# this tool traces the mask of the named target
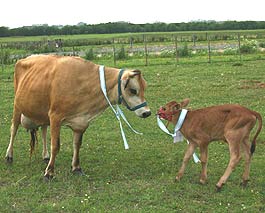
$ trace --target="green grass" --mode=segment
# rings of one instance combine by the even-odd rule
[[[258,139],[256,151],[253,157],[250,176],[251,180],[247,188],[243,190],[240,185],[243,168],[243,160],[237,167],[220,193],[215,193],[215,185],[226,168],[229,158],[228,146],[220,142],[210,143],[209,150],[208,183],[203,186],[199,184],[199,177],[201,166],[190,162],[180,183],[174,183],[174,179],[181,164],[184,152],[187,146],[185,142],[173,144],[171,138],[160,131],[156,125],[155,113],[160,106],[173,99],[180,100],[187,97],[191,99],[190,107],[196,108],[225,103],[238,103],[265,114],[265,89],[261,86],[265,81],[264,71],[265,61],[243,61],[242,66],[237,66],[233,63],[225,62],[211,63],[184,63],[179,65],[159,63],[160,59],[156,59],[156,63],[152,61],[147,67],[141,63],[130,61],[117,61],[117,67],[132,67],[141,69],[148,83],[146,98],[151,108],[153,115],[147,119],[141,119],[124,109],[125,114],[135,129],[144,132],[143,136],[135,135],[125,128],[130,150],[124,150],[118,124],[115,120],[113,113],[110,109],[94,120],[84,135],[81,151],[81,165],[86,176],[73,176],[70,171],[72,152],[72,132],[63,126],[61,134],[61,149],[56,159],[55,178],[49,183],[43,182],[43,172],[46,166],[41,160],[41,143],[38,144],[36,154],[30,162],[29,155],[29,135],[24,129],[20,128],[15,142],[14,153],[14,161],[12,166],[6,165],[4,158],[9,139],[10,120],[12,115],[13,87],[13,66],[7,66],[0,76],[0,136],[0,155],[2,159],[0,163],[0,206],[1,212],[242,212],[264,212],[265,194],[264,169],[265,135],[263,130]],[[98,63],[113,66],[113,62],[97,61]]]

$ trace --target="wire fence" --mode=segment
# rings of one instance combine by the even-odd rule
[[[131,36],[109,39],[73,39],[71,40],[61,39],[34,41],[26,41],[1,43],[1,69],[3,70],[5,65],[9,64],[13,64],[18,60],[33,54],[53,54],[79,56],[89,60],[112,60],[115,67],[119,60],[125,61],[138,60],[142,60],[141,64],[147,66],[152,64],[152,61],[163,59],[159,62],[167,61],[164,63],[181,63],[206,62],[210,63],[218,61],[235,61],[265,59],[265,31],[264,33],[248,34],[239,33],[227,34],[208,34],[210,33],[182,35],[175,34],[163,36],[149,35],[144,34],[140,36]]]

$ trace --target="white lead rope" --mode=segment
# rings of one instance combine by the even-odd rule
[[[126,137],[123,129],[122,124],[120,117],[121,117],[128,126],[134,133],[142,135],[144,133],[141,133],[133,129],[131,125],[130,125],[122,111],[118,105],[116,105],[117,110],[115,110],[107,96],[106,84],[105,81],[104,66],[100,66],[99,70],[100,82],[101,89],[107,101],[110,106],[116,117],[119,122],[119,126],[120,126],[121,133],[123,140],[125,149],[129,149],[129,145],[128,145]]]
[[[188,111],[186,109],[182,109],[181,113],[179,117],[179,119],[176,125],[174,130],[174,134],[170,133],[169,131],[164,124],[160,119],[158,115],[157,116],[157,123],[161,130],[163,131],[174,138],[174,143],[177,142],[183,141],[183,137],[180,131],[179,131],[185,119],[186,115]],[[193,159],[195,163],[199,163],[200,161],[200,160],[197,156],[195,152],[193,154]],[[189,144],[189,142],[187,139],[187,143]]]

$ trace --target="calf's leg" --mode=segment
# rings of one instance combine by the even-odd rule
[[[183,159],[182,165],[178,172],[178,175],[176,177],[176,181],[179,181],[183,175],[184,173],[184,171],[188,162],[192,156],[194,152],[196,147],[197,147],[197,144],[193,142],[190,142],[187,149]]]
[[[245,163],[244,172],[242,177],[243,183],[242,181],[242,185],[244,188],[247,184],[247,183],[249,180],[250,166],[251,158],[250,145],[248,144],[249,138],[250,137],[248,137],[244,139],[242,144],[245,155]]]
[[[216,185],[217,191],[220,191],[223,184],[225,184],[227,180],[231,173],[239,162],[241,157],[240,156],[240,144],[241,140],[229,140],[227,139],[229,147],[230,155],[230,160],[228,165],[222,177],[221,177]],[[240,139],[240,137],[234,137],[234,139]]]
[[[205,184],[207,179],[207,170],[208,154],[208,144],[204,146],[200,146],[200,159],[202,167],[201,175],[200,178],[200,182],[201,184]]]

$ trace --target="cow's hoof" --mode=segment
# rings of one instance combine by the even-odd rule
[[[48,164],[50,159],[48,158],[44,158],[43,161],[45,164]]]
[[[243,180],[243,181],[240,185],[244,188],[246,188],[249,181],[250,180]]]
[[[45,174],[44,177],[44,182],[49,182],[53,179],[53,175]]]
[[[84,176],[85,175],[82,170],[81,168],[77,168],[73,170],[72,169],[72,173],[75,175],[80,176]]]
[[[222,186],[217,186],[216,184],[216,192],[221,192]]]
[[[11,164],[13,163],[13,157],[6,156],[6,163]]]

